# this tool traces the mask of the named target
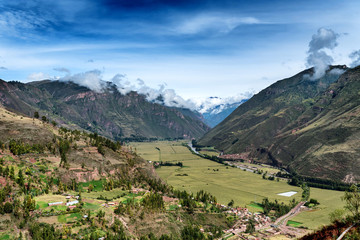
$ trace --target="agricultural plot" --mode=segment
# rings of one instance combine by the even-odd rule
[[[303,223],[302,226],[307,227],[312,229],[316,229],[322,225],[330,224],[329,214],[336,209],[340,209],[344,207],[344,203],[341,199],[345,192],[337,191],[327,190],[315,188],[311,188],[310,193],[310,197],[319,200],[320,204],[316,209],[307,212],[303,212],[291,219],[291,220]]]
[[[267,197],[272,200],[279,199],[277,200],[287,202],[292,199],[276,195],[281,192],[292,191],[302,192],[300,188],[291,186],[283,182],[275,182],[262,179],[260,175],[244,171],[201,158],[193,154],[185,147],[178,142],[157,142],[153,143],[136,143],[138,154],[147,160],[151,159],[157,161],[156,156],[159,152],[155,147],[161,148],[162,161],[175,162],[183,162],[184,168],[176,167],[161,167],[156,170],[159,175],[171,185],[179,189],[185,189],[195,193],[202,189],[215,195],[220,203],[227,204],[232,198],[235,202],[235,205],[244,206],[252,202],[261,202],[263,198]],[[298,200],[301,194],[296,194],[294,197]],[[170,144],[172,148],[168,148]],[[174,154],[173,148],[176,151]]]
[[[70,213],[72,214],[59,215],[58,218],[58,222],[60,223],[64,223],[75,222],[76,220],[80,220],[82,217],[80,213]]]
[[[232,198],[237,206],[246,207],[253,211],[259,211],[259,208],[250,205],[251,202],[261,202],[263,198],[267,198],[272,201],[276,199],[281,202],[286,203],[294,198],[299,201],[301,197],[302,189],[298,187],[291,186],[283,181],[276,181],[264,180],[261,175],[226,166],[194,155],[185,147],[181,145],[181,142],[176,142],[160,141],[162,142],[138,143],[131,143],[131,147],[136,148],[138,154],[146,160],[151,161],[159,161],[161,153],[161,160],[171,162],[183,162],[183,168],[173,166],[167,167],[163,166],[155,170],[159,176],[169,184],[180,190],[186,190],[195,193],[200,190],[205,190],[217,197],[218,203],[227,204]],[[341,200],[343,192],[311,188],[310,197],[317,199],[320,203],[316,210],[301,213],[291,220],[302,223],[302,225],[311,229],[316,229],[320,226],[329,223],[329,213],[338,208],[342,208],[344,204]],[[291,191],[298,192],[290,197],[277,195],[280,193],[289,192]]]

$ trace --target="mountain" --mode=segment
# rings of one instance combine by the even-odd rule
[[[349,69],[344,66],[333,66],[323,77],[317,80],[309,80],[309,75],[313,73],[313,69],[308,69],[292,77],[277,82],[255,95],[249,100],[237,108],[231,115],[200,139],[199,144],[214,146],[228,154],[241,153],[242,157],[251,160],[270,163],[274,165],[286,167],[302,175],[335,180],[342,180],[348,182],[360,180],[360,150],[359,146],[360,132],[360,67]]]
[[[221,122],[227,117],[241,104],[247,101],[247,99],[244,99],[239,102],[231,103],[225,103],[213,106],[204,110],[201,109],[202,114],[204,118],[205,123],[211,127],[213,128]]]
[[[97,92],[71,82],[55,81],[46,80],[42,81],[26,83],[27,84],[12,81],[8,82],[0,80],[0,102],[6,107],[32,117],[35,111],[39,111],[40,115],[44,115],[48,118],[64,125],[79,127],[83,129],[96,132],[104,136],[117,140],[122,139],[165,138],[200,137],[210,128],[203,123],[200,115],[187,109],[172,108],[147,101],[145,96],[135,92],[131,92],[125,95],[121,94],[115,86],[109,83],[104,83],[102,92]]]

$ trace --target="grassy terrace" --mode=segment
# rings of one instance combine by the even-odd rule
[[[159,152],[156,147],[161,150],[161,161],[178,162],[183,162],[184,166],[183,168],[171,166],[167,167],[162,166],[156,170],[159,176],[165,180],[171,185],[178,189],[184,189],[195,193],[202,189],[209,192],[217,197],[219,203],[227,204],[232,198],[235,202],[235,205],[242,206],[246,206],[253,211],[259,211],[259,208],[250,205],[251,201],[260,202],[266,197],[272,200],[276,199],[281,202],[286,202],[294,198],[300,201],[302,190],[301,188],[292,186],[283,181],[278,182],[262,179],[261,175],[256,174],[225,166],[197,156],[192,154],[187,148],[182,146],[180,142],[176,142],[160,141],[162,142],[138,143],[131,143],[131,146],[136,148],[138,154],[146,160],[155,161],[159,161]],[[310,212],[304,212],[295,217],[293,221],[304,223],[301,225],[313,229],[315,229],[324,224],[329,224],[329,213],[338,208],[342,208],[343,204],[340,198],[344,192],[326,190],[311,188],[311,198],[317,199],[320,203],[317,209]],[[283,197],[276,194],[289,191],[296,191],[299,192],[292,197]]]

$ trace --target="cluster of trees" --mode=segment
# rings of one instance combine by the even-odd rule
[[[336,190],[341,191],[348,191],[351,185],[343,182],[317,178],[313,177],[300,176],[295,172],[290,170],[290,174],[281,174],[279,171],[277,174],[278,177],[289,178],[288,184],[295,186],[302,186],[303,182],[307,184],[307,186],[312,187],[324,189]]]
[[[183,163],[181,162],[175,162],[177,163],[169,162],[165,162],[162,161],[158,162],[154,162],[155,169],[156,168],[157,168],[161,166],[174,166],[183,167]]]
[[[301,187],[303,191],[302,194],[302,201],[308,201],[310,197],[310,187],[305,183],[303,183]]]
[[[290,204],[284,204],[283,202],[279,203],[276,199],[274,202],[269,201],[268,198],[264,198],[261,205],[262,206],[264,210],[263,210],[265,215],[269,215],[270,211],[274,211],[274,216],[277,218],[284,215],[297,205],[297,203],[294,198],[288,203]]]
[[[196,201],[193,195],[194,194],[190,194],[184,190],[185,191],[182,191],[174,190],[173,195],[178,198],[182,207],[186,209],[188,212],[189,213],[193,213],[197,205]]]
[[[206,204],[206,203],[210,203],[215,204],[217,203],[217,201],[216,197],[207,192],[203,190],[201,190],[197,192],[195,196],[195,200],[200,201]]]
[[[45,122],[49,123],[50,120],[45,116],[42,116],[41,119],[45,124]],[[37,112],[34,112],[34,118],[39,119],[40,117],[40,116],[39,112],[35,111]],[[51,123],[54,127],[55,126],[58,124],[54,121],[51,121]]]
[[[112,149],[114,151],[116,151],[120,149],[121,147],[121,143],[117,141],[118,142],[114,142],[107,138],[100,136],[96,133],[92,133],[88,134],[88,136],[90,138],[90,142],[92,146],[96,146],[98,148],[98,152],[103,155],[105,154],[104,146],[105,147]]]
[[[9,143],[9,150],[15,155],[19,155],[29,153],[44,153],[45,147],[44,145],[40,144],[32,144],[34,145],[27,144],[21,141],[22,140],[17,140],[11,139]]]
[[[66,139],[60,139],[59,144],[59,150],[61,159],[60,164],[60,166],[66,166],[67,164],[67,158],[66,154],[69,152],[70,148],[70,141]]]
[[[165,209],[165,204],[162,197],[163,196],[158,193],[155,193],[151,192],[151,193],[147,195],[143,198],[142,205],[143,206],[148,209],[153,210],[160,210],[160,211]]]
[[[343,201],[345,201],[345,209],[349,210],[353,215],[353,218],[354,222],[359,222],[360,220],[360,188],[354,184],[353,184],[348,191],[347,190],[342,198]]]
[[[181,232],[181,239],[184,240],[200,240],[209,239],[205,237],[204,232],[203,234],[197,226],[193,226],[189,225],[185,227],[184,227],[182,231]],[[213,238],[209,238],[211,239]]]
[[[10,166],[3,167],[1,163],[0,168],[0,175],[2,175],[4,177],[8,177],[13,180],[15,180],[15,171],[13,166],[8,167]]]
[[[211,235],[206,236],[203,232],[201,232],[199,227],[198,226],[186,225],[181,231],[181,239],[184,240],[210,240],[221,237],[222,233],[221,228],[216,226],[214,226],[208,229],[207,230],[213,234]],[[147,235],[140,237],[140,240],[167,240],[178,239],[178,238],[164,234],[158,238],[152,233],[147,234]]]
[[[29,225],[29,233],[33,240],[41,240],[45,239],[52,240],[62,239],[63,237],[63,235],[61,231],[57,229],[55,229],[53,225],[51,225],[44,223],[39,223],[35,222]]]

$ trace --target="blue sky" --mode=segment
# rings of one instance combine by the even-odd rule
[[[149,88],[156,88],[165,83],[167,88],[173,89],[186,99],[198,99],[210,96],[230,97],[241,93],[259,91],[277,80],[290,76],[306,68],[307,53],[312,37],[321,27],[336,32],[336,47],[324,50],[333,60],[333,64],[350,64],[352,60],[348,55],[360,48],[360,1],[341,1],[337,0],[317,1],[270,1],[188,0],[132,0],[127,1],[105,0],[64,0],[60,1],[40,0],[24,0],[10,1],[0,0],[0,78],[7,80],[31,81],[46,78],[70,76],[85,72],[96,70],[100,79],[111,80],[117,74],[121,74],[130,84],[141,78]]]

